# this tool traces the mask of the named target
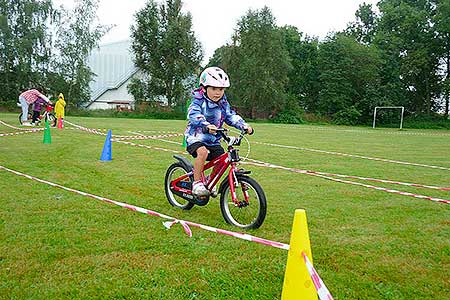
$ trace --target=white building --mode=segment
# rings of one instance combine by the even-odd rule
[[[132,109],[134,106],[134,97],[127,91],[127,87],[133,77],[137,76],[138,71],[132,60],[133,56],[131,48],[131,41],[127,40],[118,42],[102,45],[97,49],[93,51],[88,60],[91,71],[96,75],[90,84],[91,98],[85,107],[89,109]]]

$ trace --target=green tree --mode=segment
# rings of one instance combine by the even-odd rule
[[[233,52],[232,61],[227,64],[231,67],[227,70],[230,76],[232,83],[230,91],[237,101],[232,103],[237,103],[239,107],[243,110],[243,113],[253,118],[260,116],[268,116],[280,110],[286,100],[285,86],[288,81],[288,73],[291,67],[289,56],[284,43],[282,35],[275,24],[275,19],[267,6],[259,10],[255,11],[249,10],[245,16],[241,18],[238,24],[233,37],[233,46],[230,48]]]
[[[47,28],[53,19],[54,11],[50,0],[44,0],[40,1],[32,0],[0,0],[0,88],[2,92],[0,95],[0,102],[11,102],[15,103],[19,94],[24,90],[33,87],[37,87],[44,86],[46,76],[46,72],[49,68],[51,51],[51,37]]]
[[[288,82],[286,86],[286,91],[289,95],[291,99],[295,99],[298,105],[308,111],[315,111],[319,91],[318,70],[318,55],[319,43],[317,38],[306,37],[293,26],[286,26],[279,29],[283,35],[287,50],[291,61],[292,67],[288,75]]]
[[[90,96],[89,84],[93,78],[93,74],[87,63],[87,59],[92,50],[97,47],[100,39],[112,27],[96,24],[97,17],[96,13],[98,6],[98,0],[77,0],[73,11],[68,11],[61,7],[60,12],[60,16],[55,47],[58,52],[54,67],[56,74],[59,74],[65,83],[60,91],[65,93],[65,95],[71,105],[79,106],[88,101]]]
[[[181,13],[182,5],[182,0],[168,0],[163,4],[157,5],[155,1],[149,0],[143,9],[135,14],[136,24],[131,27],[132,35],[132,45],[135,55],[135,64],[144,74],[143,78],[134,80],[129,89],[137,99],[146,100],[156,100],[161,96],[165,96],[169,105],[181,103],[186,96],[188,78],[197,71],[203,55],[201,47],[192,30],[192,18],[190,13],[185,14]]]
[[[440,52],[441,64],[443,67],[444,79],[442,83],[443,96],[445,99],[444,111],[446,116],[449,116],[450,102],[450,1],[437,1],[436,9],[436,13],[434,19],[436,25],[437,37],[438,41],[440,45]]]
[[[363,3],[359,7],[355,14],[356,20],[348,25],[346,32],[350,35],[355,37],[356,41],[363,44],[368,45],[372,44],[377,31],[377,27],[378,17],[376,13],[373,9],[371,4]]]
[[[381,16],[378,23],[378,31],[374,41],[382,51],[386,62],[385,67],[385,86],[394,85],[390,87],[406,96],[396,100],[405,107],[411,112],[424,113],[428,114],[438,109],[439,104],[436,100],[438,99],[441,79],[437,71],[439,64],[439,46],[432,19],[435,6],[428,0],[411,1],[407,0],[382,0],[378,5],[380,9]]]
[[[320,45],[319,52],[319,74],[320,90],[317,102],[317,112],[326,115],[333,116],[338,123],[349,124],[354,124],[368,120],[372,111],[374,106],[379,105],[380,100],[377,94],[381,62],[376,48],[360,44],[352,38],[342,34],[337,34],[328,38],[325,42]]]

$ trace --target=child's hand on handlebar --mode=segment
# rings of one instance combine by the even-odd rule
[[[246,126],[243,128],[245,132],[251,135],[252,133],[253,135],[253,128],[250,126]]]
[[[207,128],[209,132],[209,133],[214,134],[216,133],[217,129],[217,127],[213,124],[211,124],[207,126]]]

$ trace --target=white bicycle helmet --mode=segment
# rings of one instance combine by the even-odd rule
[[[199,83],[205,87],[209,86],[226,88],[230,86],[230,82],[227,74],[221,69],[217,67],[207,67],[201,74]]]

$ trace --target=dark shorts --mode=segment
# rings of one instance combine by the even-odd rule
[[[206,160],[210,161],[221,155],[226,152],[224,150],[221,145],[213,146],[208,146],[203,143],[199,142],[195,142],[187,147],[187,151],[195,158],[197,157],[197,149],[203,146],[205,146],[209,152],[208,156]]]

